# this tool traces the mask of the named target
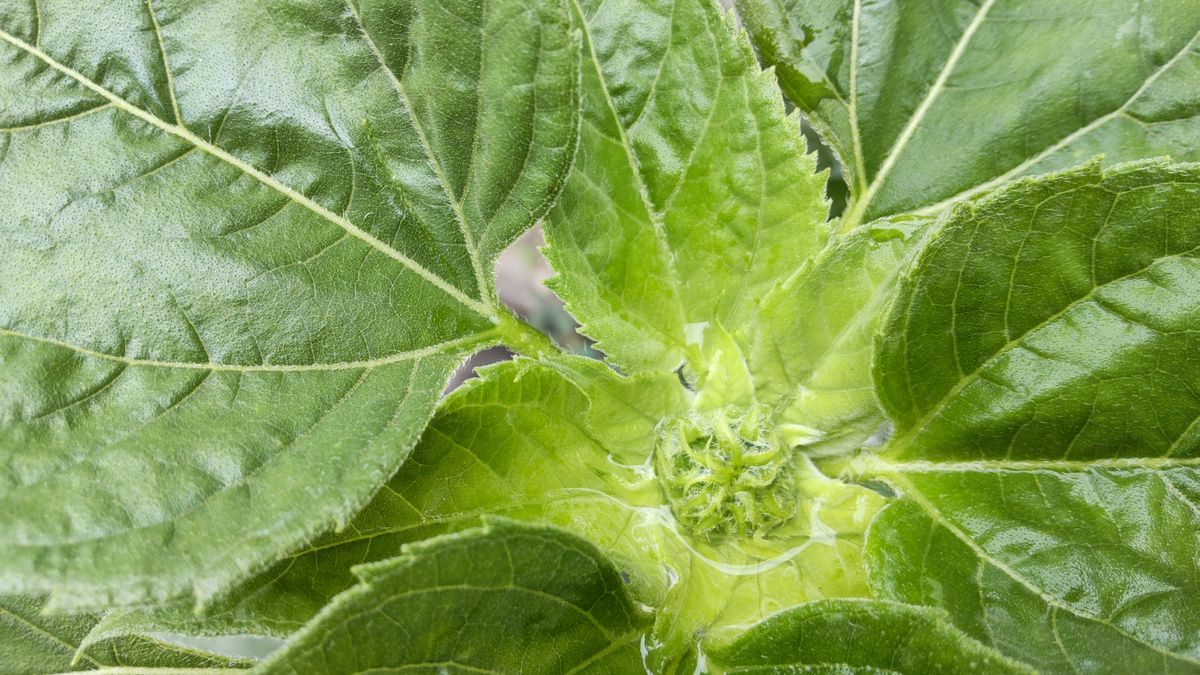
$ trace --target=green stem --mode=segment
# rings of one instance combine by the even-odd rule
[[[561,353],[561,349],[550,338],[521,319],[509,310],[501,307],[497,319],[497,328],[504,344],[519,354],[533,358],[549,357]]]

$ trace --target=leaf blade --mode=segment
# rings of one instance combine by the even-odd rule
[[[1188,289],[1196,283],[1194,267],[1195,198],[1191,165],[1136,163],[1105,171],[1095,165],[1020,183],[971,207],[948,214],[903,287],[879,343],[876,373],[881,399],[898,426],[893,455],[934,459],[1096,459],[1129,456],[1193,456],[1197,447],[1191,431],[1196,412],[1189,396],[1176,396],[1196,379],[1185,358],[1196,313]],[[1122,407],[1136,381],[1136,398],[1155,402],[1128,412]],[[1160,372],[1163,361],[1181,365],[1159,379],[1129,379]]]
[[[549,672],[627,672],[642,667],[638,643],[648,619],[628,598],[617,570],[592,546],[560,531],[496,519],[486,521],[483,528],[440,537],[407,547],[401,557],[358,568],[363,583],[340,597],[264,665],[263,672],[292,672],[309,669],[338,670],[435,666],[504,672],[531,670]],[[380,635],[397,634],[406,640],[378,642]],[[377,613],[387,621],[372,621],[368,615]]]
[[[1194,594],[1185,589],[1196,562],[1187,555],[1198,543],[1176,519],[1195,520],[1195,498],[1167,485],[1195,486],[1196,469],[1182,468],[1159,471],[1085,469],[1072,472],[1045,470],[974,472],[962,470],[910,473],[899,467],[885,473],[910,496],[882,511],[867,539],[872,588],[883,597],[946,608],[960,628],[1011,656],[1050,672],[1070,671],[1099,672],[1128,668],[1151,672],[1191,672],[1197,664],[1197,650],[1190,626],[1195,620]],[[1140,498],[1159,506],[1160,516],[1144,519]],[[946,488],[950,484],[975,491],[970,504]],[[1183,583],[1179,593],[1161,593],[1161,583]],[[1146,534],[1134,536],[1122,526],[1140,529]],[[921,565],[921,560],[939,560],[937,565]]]
[[[813,118],[849,170],[854,200],[848,218],[850,225],[904,212],[931,214],[989,191],[1015,178],[1063,169],[1100,154],[1112,163],[1170,155],[1180,160],[1193,160],[1197,107],[1191,95],[1200,33],[1200,13],[1165,2],[1134,8],[1118,4],[1097,13],[1093,5],[1019,6],[1007,2],[903,3],[865,3],[854,0],[819,5],[790,1],[742,0],[738,6],[765,63],[776,67],[783,90]],[[1142,42],[1127,31],[1132,20],[1156,39]],[[919,46],[902,39],[907,35],[922,35]],[[981,119],[975,110],[993,111]]]
[[[824,244],[826,232],[821,178],[800,143],[796,118],[785,116],[775,89],[757,67],[745,39],[712,4],[695,0],[576,4],[575,11],[591,62],[584,69],[584,123],[578,164],[547,224],[548,254],[558,273],[556,290],[615,362],[632,370],[674,370],[685,358],[691,332],[709,322],[751,330],[755,304],[777,279],[791,273]],[[691,47],[705,36],[712,46],[708,51]]]
[[[0,292],[0,458],[0,500],[5,503],[0,585],[11,591],[50,592],[57,608],[157,603],[187,595],[207,606],[297,546],[348,520],[406,458],[456,361],[467,350],[497,342],[498,305],[485,270],[508,241],[542,215],[560,187],[575,143],[577,58],[562,4],[501,1],[479,6],[400,0],[268,5],[118,2],[91,9],[53,0],[0,12],[0,93],[14,104],[0,113],[4,252],[0,256],[7,280]],[[479,68],[457,74],[454,85],[472,95],[434,99],[447,63],[408,60],[408,48],[425,53],[446,37],[480,58]],[[437,138],[472,138],[452,154]],[[470,163],[479,164],[467,179],[442,184]],[[466,8],[452,29],[440,12]],[[405,57],[380,61],[379,43]],[[406,106],[399,107],[394,81],[404,88]],[[389,13],[412,21],[386,23]]]
[[[43,613],[45,597],[17,596],[2,596],[0,602],[0,666],[11,675],[36,675],[51,672],[70,672],[98,670],[112,668],[190,668],[207,672],[235,672],[253,665],[249,661],[210,654],[167,643],[142,635],[126,635],[85,645],[84,641],[99,617],[92,615],[62,616],[48,616]]]
[[[958,672],[964,667],[991,673],[1027,673],[1031,671],[973,640],[950,625],[943,613],[929,608],[875,600],[828,600],[803,604],[776,614],[755,625],[730,644],[709,650],[710,657],[727,673],[828,672],[913,673]]]

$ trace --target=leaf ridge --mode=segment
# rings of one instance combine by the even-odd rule
[[[1200,467],[1200,457],[1187,458],[1161,457],[1106,458],[1090,460],[1008,460],[936,461],[918,460],[895,462],[876,456],[865,455],[847,462],[849,468],[853,473],[878,474],[906,473],[1015,472],[1038,471],[1079,472],[1097,469],[1130,470],[1142,469],[1155,471],[1175,468]]]
[[[0,615],[5,615],[11,617],[21,624],[29,627],[32,631],[49,639],[49,640],[66,648],[68,652],[75,654],[77,652],[79,645],[73,645],[68,641],[54,634],[39,626],[25,617],[0,605]],[[102,665],[87,654],[82,653],[78,653],[77,658],[85,659],[94,665],[98,667]]]
[[[0,134],[11,134],[54,126],[60,124],[67,123],[113,107],[113,103],[104,103],[76,113],[61,117],[41,121],[29,124],[0,129]]]
[[[644,636],[644,631],[636,630],[625,635],[614,638],[610,637],[611,643],[576,665],[564,673],[564,675],[571,675],[582,671],[589,666],[601,660],[610,654],[623,648],[636,641],[640,640]]]
[[[862,150],[858,112],[857,106],[858,100],[857,75],[858,77],[862,0],[854,0],[852,12],[849,76],[850,100],[846,107],[848,116],[850,120],[850,127],[855,169],[855,179],[858,189],[867,189],[865,163]],[[824,79],[832,85],[826,73],[822,70]]]
[[[160,54],[164,71],[167,89],[176,125],[185,128],[175,89],[172,71],[169,61],[162,32],[152,0],[145,0],[145,7],[149,16]]]
[[[0,28],[0,40],[42,61],[52,68],[106,99],[120,109],[157,128],[192,144],[252,177],[265,186],[277,191],[321,217],[335,224],[402,265],[467,308],[494,322],[498,320],[493,309],[468,295],[416,261],[363,230],[344,217],[333,212],[291,187],[283,183],[221,148],[207,141],[181,126],[167,122],[127,101],[36,47]]]

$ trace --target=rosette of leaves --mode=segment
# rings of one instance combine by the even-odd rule
[[[6,671],[253,668],[266,672],[1197,672],[1200,663],[1200,166],[1200,2],[744,0],[738,21],[707,0],[104,3],[100,8],[43,0],[0,9],[3,230],[0,567],[0,663]],[[499,306],[488,271],[501,247],[542,217],[557,291],[607,363],[562,354]],[[146,636],[259,633],[288,640],[270,659],[254,664],[185,650]],[[844,164],[852,198],[845,216],[829,222],[823,182],[798,132],[803,113]],[[520,354],[437,402],[448,372],[468,350],[502,341]]]

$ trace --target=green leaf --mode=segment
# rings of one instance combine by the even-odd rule
[[[775,67],[783,90],[811,119],[846,167],[852,194],[847,226],[902,212],[930,212],[997,187],[1014,178],[1066,168],[1102,153],[1110,163],[1168,155],[1180,160],[1200,160],[1200,69],[1200,4],[1170,0],[1139,2],[1076,0],[1047,3],[1019,3],[1002,0],[880,1],[739,0],[738,7],[764,62]]]
[[[805,155],[797,119],[784,113],[780,96],[769,75],[761,72],[741,31],[709,0],[572,0],[584,43],[583,118],[578,158],[562,196],[547,220],[548,257],[559,274],[551,284],[611,360],[628,371],[674,370],[684,361],[690,339],[712,324],[753,332],[756,300],[820,249],[827,237],[824,177],[814,174],[816,160]]]
[[[610,543],[622,533],[630,511],[618,500],[605,498],[605,492],[624,482],[632,486],[643,484],[656,421],[682,408],[684,392],[673,376],[640,376],[627,380],[615,377],[605,365],[587,359],[568,357],[561,362],[544,363],[521,359],[481,370],[482,378],[469,381],[445,400],[412,455],[396,475],[343,531],[328,534],[297,550],[237,590],[205,616],[196,616],[187,604],[177,604],[164,611],[131,610],[109,613],[96,635],[157,631],[216,635],[249,632],[287,637],[312,617],[335,596],[356,583],[350,567],[399,555],[404,545],[436,535],[478,526],[485,514],[523,514],[530,520],[548,523],[553,505],[561,515],[555,522],[598,537],[595,541]],[[631,541],[623,550],[627,558],[636,559],[640,552]],[[656,487],[644,499],[649,504],[660,504]],[[659,570],[655,578],[666,579],[666,571]],[[626,489],[625,497],[640,493]]]
[[[942,220],[899,290],[895,308],[882,329],[877,356],[878,394],[897,428],[890,456],[925,459],[1090,459],[1130,457],[1196,458],[1200,449],[1200,364],[1194,357],[1200,347],[1200,167],[1149,162],[1102,171],[1096,163],[1049,177],[1021,182],[973,205],[960,206]]]
[[[775,615],[754,626],[731,644],[708,650],[709,661],[719,673],[821,673],[831,675],[845,675],[851,673],[885,673],[923,675],[935,673],[1030,673],[1034,671],[1008,660],[954,628],[941,611],[888,602],[864,600],[829,600],[800,605]]]
[[[919,247],[926,221],[879,221],[842,236],[821,252],[808,266],[766,296],[759,319],[761,324],[748,358],[759,398],[779,409],[778,424],[790,434],[789,441],[814,456],[856,449],[886,421],[875,396],[871,368],[872,342],[884,308],[894,293],[899,277]]]
[[[546,210],[565,177],[576,139],[578,58],[565,7],[555,2],[376,0],[287,3],[115,1],[96,6],[59,0],[0,8],[0,239],[0,363],[0,590],[51,593],[55,608],[140,604],[194,593],[203,605],[332,526],[345,524],[400,465],[426,422],[450,371],[464,350],[496,340],[512,323],[499,317],[489,270],[499,251]]]
[[[1140,162],[1102,170],[1098,163],[1042,178],[1023,180],[974,203],[957,206],[942,218],[902,285],[877,343],[878,391],[897,429],[885,451],[848,461],[850,476],[885,481],[906,498],[884,510],[871,525],[867,551],[871,588],[882,597],[944,607],[963,630],[1005,653],[1049,672],[1194,672],[1200,665],[1200,446],[1195,429],[1200,418],[1200,370],[1195,363],[1200,310],[1200,171],[1194,165]]]
[[[1195,673],[1200,666],[1200,587],[1197,583],[1200,555],[1200,477],[1194,469],[1136,470],[1093,467],[1018,470],[981,467],[893,468],[885,474],[912,498],[888,506],[873,522],[867,547],[872,589],[881,597],[945,608],[960,628],[980,640],[1047,673]]]
[[[81,648],[84,640],[100,617],[93,615],[48,615],[44,613],[44,597],[22,596],[0,596],[0,669],[7,675],[40,675],[53,672],[89,671],[110,668],[182,668],[205,669],[211,672],[227,672],[251,666],[250,662],[205,653],[159,641],[145,636],[131,635],[96,642]]]
[[[602,364],[575,357],[539,362],[520,360],[494,367],[446,400],[413,454],[392,481],[344,532],[327,536],[284,561],[239,592],[239,601],[210,617],[194,618],[182,607],[168,615],[136,612],[114,616],[103,634],[151,630],[220,633],[248,631],[287,634],[352,582],[351,565],[396,556],[406,543],[478,525],[487,513],[565,528],[595,544],[619,567],[639,603],[658,609],[649,659],[660,668],[706,636],[727,636],[769,614],[806,599],[866,594],[861,554],[867,523],[884,502],[875,492],[826,478],[801,459],[792,488],[801,498],[795,517],[773,536],[711,543],[685,531],[672,515],[653,467],[657,425],[686,409],[686,392],[673,375],[616,376]]]
[[[631,602],[617,569],[591,545],[556,529],[523,525],[502,519],[488,519],[482,528],[436,538],[405,547],[399,557],[354,569],[363,583],[339,597],[264,666],[263,673],[322,672],[360,672],[379,669],[483,672],[627,673],[643,671],[640,643],[650,618]]]

